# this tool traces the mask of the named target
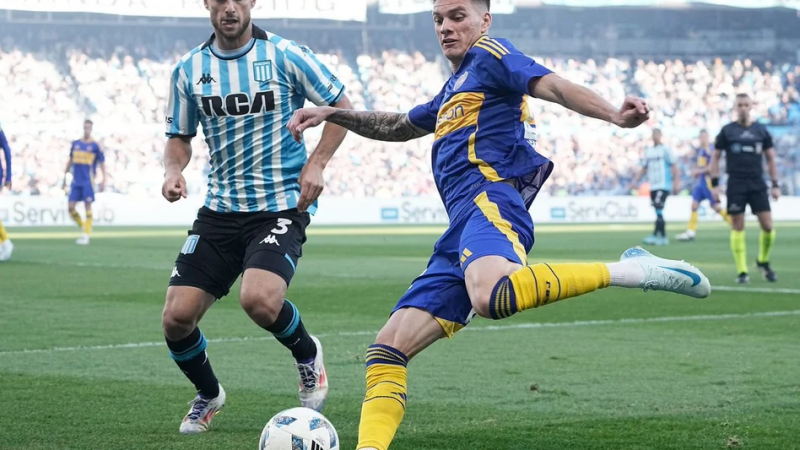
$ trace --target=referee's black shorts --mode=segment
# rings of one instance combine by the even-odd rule
[[[753,179],[729,178],[726,191],[727,199],[727,213],[733,215],[740,214],[744,214],[746,206],[749,205],[752,213],[755,214],[771,211],[769,196],[769,191],[765,182],[761,178]]]

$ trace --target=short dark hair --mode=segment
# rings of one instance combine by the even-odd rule
[[[491,4],[491,0],[472,0],[473,2],[484,6],[486,7],[487,11],[490,11]],[[437,0],[433,0],[434,5],[435,4]]]
[[[750,95],[746,93],[740,93],[736,95],[736,99],[745,98],[750,98]]]
[[[84,124],[89,123],[87,124],[92,124],[93,126],[93,124],[92,120],[88,119],[85,119]]]

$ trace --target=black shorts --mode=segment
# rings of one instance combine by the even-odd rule
[[[665,190],[655,190],[650,192],[651,198],[651,202],[652,206],[656,209],[664,209],[667,197],[669,196],[669,191]]]
[[[204,290],[218,299],[228,294],[231,286],[246,269],[253,268],[262,269],[279,275],[289,284],[294,274],[299,259],[302,255],[302,246],[306,240],[306,229],[310,222],[309,213],[300,213],[295,209],[280,212],[220,213],[204,207],[199,210],[197,218],[178,256],[169,282],[169,286],[190,286]]]
[[[769,192],[766,183],[760,179],[738,179],[732,178],[728,180],[726,193],[727,197],[727,212],[732,215],[744,214],[746,205],[750,205],[751,212],[754,214],[771,211],[769,196]]]

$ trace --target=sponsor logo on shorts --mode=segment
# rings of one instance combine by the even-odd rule
[[[260,242],[260,244],[273,244],[279,246],[281,246],[280,245],[277,239],[274,235],[269,235]]]

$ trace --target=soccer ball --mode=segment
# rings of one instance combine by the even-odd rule
[[[338,435],[334,427],[322,414],[308,408],[297,407],[283,411],[275,415],[266,425],[261,434],[258,450],[340,450]]]

